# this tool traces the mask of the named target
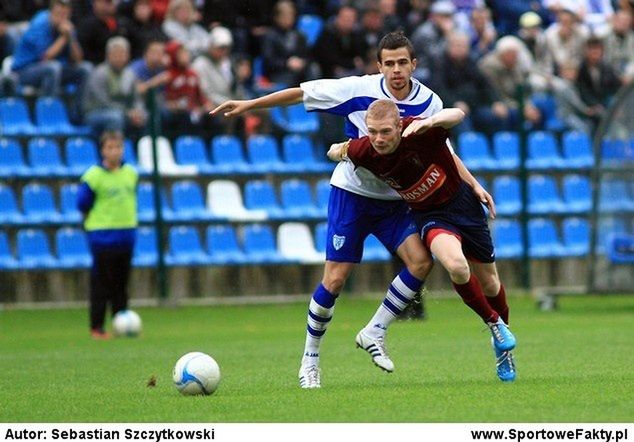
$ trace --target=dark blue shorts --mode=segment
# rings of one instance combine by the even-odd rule
[[[394,253],[403,241],[410,235],[418,232],[412,213],[404,201],[390,201],[367,198],[331,185],[328,212],[328,236],[326,242],[326,259],[330,261],[356,263],[360,262],[362,257],[364,241],[368,235],[374,234],[389,251]]]
[[[495,252],[487,222],[486,214],[480,201],[476,198],[468,184],[463,183],[454,198],[441,208],[436,210],[416,213],[415,218],[421,230],[421,236],[425,244],[429,245],[433,235],[428,236],[431,231],[438,229],[446,231],[455,235],[461,240],[463,253],[469,259],[485,263],[491,263],[495,261]]]

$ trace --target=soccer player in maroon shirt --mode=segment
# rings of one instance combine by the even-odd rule
[[[465,303],[480,316],[492,331],[492,343],[496,356],[497,376],[504,381],[513,381],[516,375],[511,351],[515,347],[516,339],[507,327],[509,310],[504,288],[500,281],[495,263],[495,253],[482,203],[488,206],[494,218],[495,206],[490,198],[480,202],[459,175],[448,142],[449,129],[462,121],[464,114],[459,108],[445,109],[425,119],[408,117],[401,120],[398,109],[391,100],[377,100],[369,106],[366,118],[369,136],[332,145],[328,153],[329,159],[350,161],[357,167],[362,167],[370,171],[398,192],[413,210],[425,244],[448,272],[454,287]]]

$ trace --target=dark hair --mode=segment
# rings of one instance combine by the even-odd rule
[[[398,49],[403,47],[407,49],[411,59],[414,60],[416,57],[414,49],[411,42],[405,35],[402,31],[395,31],[387,34],[383,37],[379,43],[377,50],[377,58],[378,62],[382,62],[381,54],[383,49],[392,50]]]
[[[104,146],[107,141],[114,140],[118,141],[122,144],[123,144],[124,138],[122,132],[121,132],[117,130],[105,130],[101,135],[99,141],[100,149]]]
[[[69,0],[51,0],[49,4],[49,9],[51,9],[55,6],[58,5],[67,7],[71,7],[71,1]]]
[[[603,47],[604,45],[603,41],[602,39],[598,37],[593,35],[586,40],[586,47]]]

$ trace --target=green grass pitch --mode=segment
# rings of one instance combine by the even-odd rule
[[[389,351],[397,367],[393,374],[383,373],[372,364],[368,355],[354,347],[354,336],[377,307],[379,300],[348,298],[344,294],[338,303],[336,313],[322,347],[322,389],[307,391],[298,388],[297,371],[304,339],[306,302],[283,305],[229,306],[137,309],[144,321],[144,334],[137,339],[122,338],[98,343],[88,338],[86,310],[0,311],[0,421],[5,422],[564,422],[631,422],[634,412],[634,296],[569,297],[560,299],[560,311],[539,312],[530,298],[511,298],[512,325],[517,338],[518,381],[508,385],[496,380],[488,331],[458,299],[427,299],[428,321],[395,323],[388,334]],[[208,352],[219,362],[223,375],[219,390],[211,397],[182,397],[172,385],[171,370],[179,356],[193,350]],[[158,378],[154,389],[145,385],[152,374]]]

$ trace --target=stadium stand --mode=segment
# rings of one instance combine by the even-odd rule
[[[7,235],[5,231],[0,230],[0,269],[7,270],[12,270],[18,268],[18,261],[14,258],[10,248],[9,241]]]
[[[458,144],[461,158],[466,166],[473,171],[493,170],[499,168],[491,155],[488,140],[484,134],[476,132],[469,131],[461,133],[458,137]]]
[[[206,232],[206,250],[210,257],[212,263],[218,265],[235,265],[248,263],[245,253],[240,248],[234,227],[230,225],[212,225],[207,227]]]
[[[516,132],[501,131],[495,133],[492,138],[493,146],[493,153],[497,169],[505,171],[516,170],[520,167],[520,141],[519,136]]]
[[[31,175],[31,172],[24,159],[22,147],[18,141],[14,139],[1,138],[0,141],[0,177],[4,178],[17,177],[26,177]]]
[[[58,261],[51,252],[49,241],[44,231],[40,229],[20,229],[17,234],[17,250],[18,264],[20,268],[29,270],[44,269],[53,269],[59,266]]]
[[[35,119],[37,126],[37,131],[43,135],[60,135],[69,136],[90,135],[91,129],[87,126],[75,126],[71,124],[64,104],[58,97],[38,97],[35,103]]]
[[[35,183],[25,185],[22,191],[22,204],[26,223],[38,224],[57,223],[63,222],[63,218],[56,206],[53,192],[49,186],[45,184]]]
[[[280,188],[281,202],[286,214],[288,218],[305,219],[311,219],[320,218],[322,215],[321,211],[315,206],[311,188],[307,181],[293,178],[282,181]]]
[[[281,255],[289,261],[297,261],[301,263],[319,263],[325,261],[325,253],[320,253],[316,250],[310,229],[307,224],[298,222],[287,222],[281,224],[278,229],[277,240],[278,249]]]
[[[560,169],[568,167],[565,161],[559,152],[557,140],[552,133],[545,131],[534,131],[528,134],[527,145],[528,157],[526,163],[526,167],[531,170],[552,169]]]
[[[249,263],[256,264],[278,264],[286,262],[284,258],[278,251],[276,247],[276,242],[271,227],[263,224],[251,224],[244,227],[243,232],[243,244],[245,253]]]
[[[539,259],[554,258],[559,258],[565,256],[566,252],[564,247],[558,236],[557,229],[555,223],[552,219],[542,218],[536,218],[528,220],[529,255],[533,258]]]
[[[6,185],[0,183],[0,224],[4,225],[7,224],[20,224],[24,222],[24,218],[18,207],[17,201],[13,189]]]
[[[98,163],[99,154],[98,153],[96,144],[92,139],[76,137],[67,139],[65,146],[65,156],[70,175],[80,176],[91,166]]]
[[[172,185],[171,194],[172,207],[174,219],[181,221],[201,221],[214,219],[214,215],[209,211],[205,205],[204,198],[200,187],[194,180],[185,180],[176,182]]]
[[[37,128],[33,123],[29,115],[28,106],[24,99],[18,97],[0,98],[0,135],[11,136],[33,136],[39,134]]]
[[[297,173],[303,173],[307,172],[322,173],[332,172],[333,168],[333,164],[317,159],[315,156],[314,148],[312,140],[307,136],[296,134],[289,134],[284,136],[282,142],[283,158],[287,168],[291,171]]]
[[[57,255],[59,261],[59,265],[63,268],[69,269],[82,268],[87,268],[91,266],[92,260],[87,240],[84,232],[78,229],[66,227],[56,231],[55,240]]]
[[[175,142],[175,156],[177,165],[190,166],[195,166],[201,174],[213,174],[216,170],[209,160],[206,151],[205,141],[201,138],[196,136],[179,136]]]
[[[495,243],[495,247],[496,259],[516,259],[522,256],[524,248],[522,240],[522,234],[521,227],[518,221],[507,219],[499,219],[493,225],[492,232]]]
[[[155,227],[148,227],[142,226],[137,229],[137,233],[133,255],[133,266],[146,267],[155,266],[158,260],[157,237]]]
[[[236,174],[251,173],[250,167],[246,160],[243,152],[242,143],[238,137],[229,135],[220,135],[214,137],[211,142],[211,150],[213,163],[215,172],[223,174]]]
[[[169,229],[169,241],[168,252],[165,258],[165,262],[169,265],[174,266],[197,266],[211,263],[210,257],[204,251],[202,247],[200,237],[195,227],[183,225],[174,226]]]
[[[267,212],[263,210],[249,210],[245,208],[240,188],[236,182],[229,180],[214,180],[209,183],[207,189],[207,207],[214,217],[223,219],[228,219],[234,221],[254,221],[265,220],[267,217]]]
[[[69,171],[62,161],[58,142],[51,138],[38,137],[29,139],[27,146],[28,150],[28,157],[32,175],[40,177],[63,177],[69,175]]]
[[[252,172],[261,173],[280,173],[289,171],[286,164],[281,160],[277,142],[273,136],[269,135],[253,135],[247,139],[247,155],[249,162],[249,167]]]
[[[528,211],[530,214],[537,215],[564,213],[566,208],[559,193],[557,182],[554,177],[543,175],[533,175],[528,178]]]
[[[252,180],[245,183],[244,191],[245,209],[252,211],[265,211],[267,215],[268,219],[282,219],[286,216],[281,206],[276,195],[275,189],[272,183],[266,180]]]
[[[520,212],[522,207],[520,183],[519,178],[512,176],[504,175],[502,176],[498,176],[493,179],[492,190],[496,205],[497,213],[502,216],[516,215]]]

